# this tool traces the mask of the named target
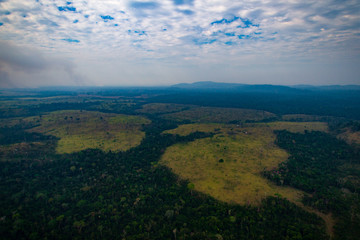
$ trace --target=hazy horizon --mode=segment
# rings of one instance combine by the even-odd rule
[[[168,86],[179,83],[188,83],[206,81],[249,84],[296,85],[360,85],[360,4],[357,0],[338,1],[334,0],[318,1],[226,1],[214,0],[202,1],[198,0],[138,1],[86,1],[39,0],[35,1],[15,0],[0,0],[0,88],[58,86]]]

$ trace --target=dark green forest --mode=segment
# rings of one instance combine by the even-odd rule
[[[218,239],[329,239],[324,221],[318,216],[290,202],[281,196],[267,197],[260,206],[239,205],[224,203],[193,190],[190,183],[180,179],[167,168],[157,163],[167,147],[177,143],[183,143],[211,136],[211,133],[196,132],[186,136],[163,134],[164,130],[176,128],[182,122],[170,121],[150,113],[145,115],[152,123],[142,126],[146,136],[138,146],[122,152],[105,152],[98,149],[89,149],[69,154],[56,154],[55,149],[58,139],[53,136],[28,132],[29,125],[1,126],[0,131],[0,145],[4,146],[15,143],[41,141],[41,146],[31,145],[28,151],[0,157],[0,239]],[[271,171],[264,171],[264,176],[277,184],[291,186],[307,193],[302,200],[303,204],[325,213],[331,212],[336,220],[333,239],[360,239],[360,205],[359,192],[360,188],[359,149],[340,140],[330,133],[315,132],[293,133],[277,130],[275,143],[290,154],[289,159]],[[105,101],[96,97],[74,101],[28,103],[1,108],[0,117],[5,122],[12,117],[36,116],[57,110],[73,109],[139,115],[138,108],[149,102],[166,102],[169,97],[161,90],[149,90],[149,96],[141,98],[145,90],[128,92],[121,90],[96,91],[97,95],[115,95],[121,93],[121,99]],[[285,98],[274,97],[266,107],[264,97],[257,102],[249,101],[258,95],[237,95],[225,102],[221,94],[213,98],[216,106],[245,107],[270,111],[279,114],[316,112],[322,102],[311,106],[310,99],[298,102],[295,97],[287,105],[297,104],[297,108],[288,111],[284,104]],[[358,111],[350,96],[348,110],[339,104],[327,112],[329,102],[318,115],[342,117],[331,123],[334,132],[346,126],[352,126],[354,131],[358,131]],[[186,94],[180,99],[177,92],[169,102],[188,103],[202,105],[212,105],[212,101],[203,104],[208,98],[189,98]],[[8,95],[2,101],[12,101]],[[47,97],[56,94],[40,93]],[[57,94],[67,96],[69,92]]]

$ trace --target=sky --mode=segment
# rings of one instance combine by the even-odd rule
[[[360,84],[360,0],[241,0],[148,0],[144,1],[112,0],[0,0],[0,87],[81,86],[154,86],[207,81],[253,84],[306,85]]]

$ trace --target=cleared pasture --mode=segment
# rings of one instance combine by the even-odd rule
[[[60,138],[56,150],[59,153],[69,153],[91,148],[97,148],[106,151],[123,151],[139,145],[145,134],[141,129],[142,125],[150,123],[150,120],[142,117],[116,114],[112,114],[88,111],[68,110],[70,111],[60,111],[52,112],[46,115],[26,118],[20,121],[38,125],[38,126],[28,130],[48,135],[52,135]]]
[[[271,169],[277,167],[280,162],[286,161],[288,154],[274,144],[275,136],[272,128],[264,124],[256,124],[251,127],[240,127],[236,125],[212,124],[188,124],[183,125],[178,128],[167,132],[173,134],[186,135],[194,131],[212,132],[216,133],[213,137],[196,140],[192,142],[181,144],[177,144],[168,148],[161,158],[160,163],[166,165],[182,178],[188,180],[194,184],[196,190],[210,195],[219,200],[232,203],[259,205],[262,199],[268,196],[279,194],[293,202],[298,202],[304,192],[287,187],[277,186],[260,175],[264,169]]]
[[[285,130],[296,133],[303,133],[306,131],[319,131],[328,132],[328,127],[327,123],[323,122],[285,122],[280,121],[276,122],[273,122],[265,124],[268,125],[271,129],[276,130]]]

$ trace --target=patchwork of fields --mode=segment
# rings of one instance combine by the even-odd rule
[[[1,163],[25,163],[26,167],[29,158],[40,165],[56,157],[60,159],[95,152],[109,157],[109,162],[104,169],[112,168],[117,159],[123,157],[122,162],[118,167],[120,171],[108,176],[99,170],[99,177],[85,184],[81,183],[77,189],[85,193],[98,186],[94,182],[98,180],[107,182],[103,186],[116,186],[116,188],[106,191],[112,194],[121,186],[124,192],[129,191],[136,194],[124,196],[113,202],[124,204],[124,209],[135,208],[157,197],[145,198],[141,191],[154,192],[161,178],[167,183],[169,176],[174,179],[174,186],[188,187],[188,197],[192,198],[198,195],[193,190],[210,196],[228,206],[245,205],[256,206],[251,209],[260,209],[266,198],[272,196],[282,197],[299,206],[308,213],[314,213],[324,220],[329,236],[333,235],[337,218],[332,211],[323,211],[304,201],[304,196],[310,200],[316,193],[286,182],[283,177],[291,171],[280,168],[279,164],[290,159],[286,164],[290,163],[293,156],[308,154],[305,147],[294,154],[290,150],[279,143],[281,134],[291,134],[287,132],[275,132],[279,130],[287,130],[297,136],[309,136],[311,131],[321,131],[336,139],[335,136],[355,145],[360,143],[359,131],[351,125],[344,125],[334,130],[330,117],[300,114],[279,115],[267,111],[235,108],[202,107],[194,105],[163,103],[152,103],[143,99],[122,98],[82,95],[72,101],[80,106],[74,109],[87,109],[87,110],[68,110],[54,111],[47,102],[56,101],[66,105],[68,96],[41,99],[29,97],[23,99],[15,104],[9,100],[2,106],[4,114],[0,121],[0,141],[2,136],[5,143],[0,144]],[[344,182],[339,191],[340,195],[355,195],[359,181],[356,175],[360,170],[351,162],[339,167],[345,172],[350,172],[335,183]],[[173,215],[177,215],[183,204],[183,198],[173,195],[179,201],[175,206],[160,212],[158,216],[166,216],[166,221],[172,221]],[[129,159],[127,154],[119,154],[103,153],[109,151],[116,152],[128,150],[141,144],[139,154]],[[70,180],[79,168],[83,174],[82,168],[72,163],[68,167]],[[137,184],[128,175],[118,176],[118,173],[125,170],[142,180]],[[270,170],[280,176],[276,182],[263,173]],[[307,148],[311,150],[324,149],[322,143]],[[289,145],[298,144],[298,138],[288,138]],[[124,167],[134,161],[138,161],[135,169]],[[101,163],[88,165],[87,171],[95,171],[95,167]],[[104,150],[75,153],[89,148]],[[152,179],[153,173],[165,174],[160,178]],[[85,108],[81,101],[88,98],[90,99]],[[189,136],[184,138],[169,136],[165,134]],[[319,135],[314,135],[310,143],[316,142]],[[37,109],[40,103],[46,105],[41,111]],[[164,184],[164,192],[174,194],[168,191],[169,187]],[[89,164],[86,158],[79,166]],[[150,184],[153,179],[154,187],[143,187]],[[151,123],[146,129],[146,139],[142,142],[145,137],[144,127]],[[22,112],[29,104],[28,112]],[[188,135],[197,132],[210,133]],[[148,164],[148,169],[144,170],[144,164]],[[188,182],[177,181],[177,177]],[[56,155],[74,153],[66,156]],[[175,129],[162,131],[171,127]],[[125,204],[127,198],[132,200]],[[315,172],[318,177],[321,171]],[[303,179],[309,179],[307,174]],[[152,153],[158,154],[153,158]],[[307,173],[314,173],[307,169]]]

